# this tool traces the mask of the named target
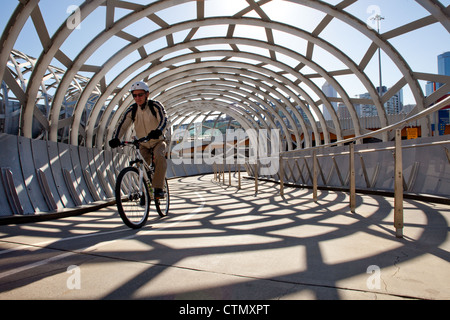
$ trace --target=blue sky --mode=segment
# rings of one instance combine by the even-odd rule
[[[414,71],[429,73],[437,73],[437,55],[450,50],[450,34],[439,24],[435,24],[390,40]],[[381,33],[388,31],[428,15],[428,12],[413,0],[360,0],[346,9],[350,13],[367,22],[377,9],[384,18],[381,25]],[[335,45],[356,61],[361,60],[371,42],[335,18],[320,36]],[[262,7],[270,18],[297,26],[310,32],[325,15],[310,9],[299,10],[299,6],[288,2],[277,0]],[[75,30],[63,46],[61,50],[73,60],[81,48],[105,27],[105,7],[97,10],[81,24],[81,30]],[[71,5],[79,5],[84,1],[78,0],[41,0],[40,5],[50,37],[69,16],[68,9]],[[30,20],[18,39],[15,48],[35,57],[39,57],[42,47]],[[247,5],[245,0],[206,0],[206,16],[212,16],[233,14]],[[189,3],[159,14],[170,24],[195,17],[195,3]],[[100,65],[109,58],[108,54],[127,44],[124,40],[116,38],[103,46],[88,62],[89,64]],[[383,85],[391,86],[397,82],[401,75],[390,59],[383,54]],[[313,58],[330,70],[339,69],[339,62],[319,48],[315,49]],[[0,30],[3,30],[19,0],[3,0],[0,15]],[[133,25],[126,31],[137,36],[147,33],[157,26],[147,19]],[[291,38],[276,32],[277,43],[283,44],[301,52],[306,49],[306,41],[296,40],[294,44]],[[350,77],[343,77],[337,80],[344,84],[345,89],[353,96],[364,92],[364,88]],[[365,71],[376,86],[378,83],[378,58],[374,57]],[[257,38],[265,35],[244,28],[236,29],[236,35],[245,36],[250,33]],[[113,71],[117,72],[138,56],[132,55]],[[405,103],[413,103],[412,97],[408,89],[404,91]],[[116,13],[116,19],[129,12],[119,9]],[[450,5],[450,0],[440,0],[444,6]],[[338,4],[341,0],[328,0],[332,4]],[[164,41],[162,41],[151,46],[164,46]],[[136,2],[145,4],[150,1],[141,0]],[[218,29],[210,31],[219,33]],[[113,75],[106,79],[111,80]],[[251,12],[250,17],[255,15]],[[184,36],[179,34],[180,39]]]

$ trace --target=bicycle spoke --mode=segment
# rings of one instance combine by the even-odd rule
[[[150,203],[150,197],[147,189],[144,183],[141,183],[139,179],[139,171],[135,168],[130,168],[123,169],[118,178],[116,188],[116,198],[118,210],[121,217],[125,224],[131,228],[136,229],[144,226],[148,218]]]
[[[157,211],[159,216],[163,217],[168,215],[170,199],[169,188],[167,180],[165,178],[164,197],[160,199],[154,199],[153,190],[149,192],[149,188],[143,180],[143,176],[137,168],[132,166],[136,165],[140,168],[144,167],[149,170],[148,177],[151,182],[153,180],[154,170],[153,166],[149,168],[146,162],[142,160],[142,157],[139,150],[139,139],[132,142],[123,142],[122,145],[129,145],[133,146],[136,153],[136,160],[130,162],[130,167],[123,169],[118,176],[116,184],[116,199],[118,211],[125,224],[131,228],[136,229],[140,228],[146,224],[149,214],[151,200],[154,200]]]

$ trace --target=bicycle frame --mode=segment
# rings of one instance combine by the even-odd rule
[[[169,195],[169,188],[167,183],[167,179],[165,180],[164,193],[164,197],[155,197],[152,183],[152,179],[155,172],[153,148],[151,152],[151,164],[147,163],[142,155],[139,147],[140,143],[146,141],[134,139],[133,141],[123,141],[120,146],[130,146],[134,148],[135,157],[126,168],[122,169],[117,179],[115,191],[118,211],[125,224],[131,228],[136,229],[143,227],[145,225],[148,218],[150,207],[150,202],[154,201],[158,214],[161,218],[167,216],[170,204]]]
[[[151,181],[149,175],[148,177],[148,172],[154,173],[153,163],[149,165],[142,156],[139,148],[140,140],[135,140],[133,141],[124,141],[123,144],[125,146],[131,146],[134,148],[135,156],[134,160],[130,161],[129,166],[131,167],[135,166],[139,171],[139,190],[143,190],[142,188],[144,181],[148,185],[151,197],[153,196],[153,188],[151,185]],[[144,169],[143,171],[142,166]]]

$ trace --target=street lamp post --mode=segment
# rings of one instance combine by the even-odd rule
[[[380,81],[379,90],[379,94],[381,97],[382,93],[382,76],[381,57],[381,48],[378,49],[379,67],[379,83]],[[371,18],[371,20],[375,20],[377,23],[377,32],[380,33],[380,21],[386,19],[378,14]]]

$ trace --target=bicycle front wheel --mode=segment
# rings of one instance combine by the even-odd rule
[[[138,169],[133,167],[123,169],[117,179],[115,192],[118,211],[120,216],[125,224],[132,229],[137,229],[141,228],[146,224],[149,214],[151,200],[148,189],[144,181],[140,177]]]
[[[170,200],[170,196],[168,183],[167,179],[165,179],[164,190],[163,188],[164,194],[164,198],[159,199],[155,199],[155,204],[157,211],[161,218],[162,217],[167,216],[169,211]]]

